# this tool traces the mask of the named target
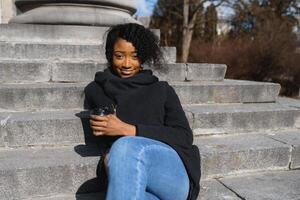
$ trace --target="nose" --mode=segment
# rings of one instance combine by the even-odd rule
[[[130,68],[131,66],[130,62],[130,58],[125,57],[127,58],[124,59],[123,66],[125,68]]]

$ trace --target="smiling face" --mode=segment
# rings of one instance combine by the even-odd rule
[[[141,64],[140,60],[137,55],[137,51],[136,49],[131,42],[127,42],[127,41],[123,39],[119,39],[115,42],[114,47],[112,62],[112,65],[115,72],[122,78],[127,78],[133,76],[139,72],[141,68]]]

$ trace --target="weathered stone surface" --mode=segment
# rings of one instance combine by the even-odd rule
[[[105,63],[106,62],[104,50],[102,46],[98,45],[78,45],[56,44],[38,44],[16,43],[17,44],[11,43],[0,43],[0,59],[15,59],[13,60],[22,59],[50,59],[63,60],[67,59],[72,60],[78,60],[82,61],[87,60],[91,60]]]
[[[127,12],[123,10],[112,9],[105,7],[92,6],[88,6],[77,4],[70,5],[69,3],[64,5],[49,5],[42,7],[35,8],[15,17],[10,20],[10,23],[33,24],[45,24],[68,25],[87,25],[106,26],[110,26],[119,24],[124,23],[139,23]]]
[[[91,62],[81,63],[72,63],[68,62],[70,63],[52,63],[52,78],[51,76],[52,81],[76,82],[93,81],[95,76],[95,73],[99,71],[103,71],[108,66],[105,64]]]
[[[57,25],[25,24],[0,24],[0,42],[33,43],[37,43],[60,44],[95,44],[99,45],[104,43],[106,37],[106,33],[110,27],[85,26],[74,26],[70,25],[66,26]],[[158,37],[160,37],[160,29],[150,29]]]
[[[164,61],[167,63],[176,63],[176,47],[161,47],[164,57]]]
[[[217,64],[199,63],[187,63],[187,80],[191,80],[189,81],[195,80],[199,80],[199,77],[204,77],[200,80],[210,80],[221,81],[224,79],[226,71],[226,65]]]
[[[137,22],[132,16],[136,10],[136,2],[133,0],[125,0],[121,1],[113,0],[108,1],[98,0],[89,1],[79,0],[70,0],[51,2],[43,0],[16,0],[16,4],[20,12],[18,16],[12,18],[11,23],[44,24],[66,24],[71,25],[75,24],[99,26],[109,26],[129,22]]]
[[[170,64],[165,64],[160,68],[158,69],[150,68],[147,66],[146,65],[145,69],[150,69],[154,72],[152,73],[160,79],[158,80],[167,81],[184,81],[186,78],[186,64],[182,63],[168,63]]]
[[[278,97],[278,101],[280,104],[288,106],[293,107],[300,109],[300,99],[291,98],[285,97]]]
[[[89,61],[81,62],[70,62],[42,61],[22,61],[4,60],[0,60],[0,82],[7,83],[45,82],[49,81],[60,82],[87,82],[93,80],[96,72],[101,71],[107,67],[107,65],[103,63]],[[153,72],[160,80],[173,81],[184,81],[187,76],[187,68],[186,64],[180,63],[167,63],[162,66],[163,67],[158,69],[154,68],[150,68]],[[201,80],[214,79],[219,80],[224,77],[218,77],[216,73],[209,76],[207,75],[213,70],[209,68],[212,66],[208,64],[207,66],[201,66],[202,75],[200,74],[196,77],[194,77],[194,80]],[[145,69],[149,69],[149,67],[145,67]],[[215,68],[214,66],[211,67]]]
[[[236,195],[217,181],[213,179],[212,180],[206,181],[202,181],[201,183],[201,187],[199,196],[197,200],[241,200]],[[105,194],[103,193],[93,193],[89,194],[76,194],[78,195],[72,194],[62,194],[54,195],[46,197],[31,197],[30,200],[76,200],[104,200],[105,198]],[[28,200],[30,199],[25,199]]]
[[[236,195],[216,180],[212,179],[213,180],[205,181],[201,181],[201,184],[200,193],[197,199],[198,200],[241,200]]]
[[[68,63],[55,63],[51,64],[53,69],[52,72],[52,81],[66,81],[73,82],[92,81],[94,78],[96,72],[104,70],[108,66],[105,64],[89,62],[91,63]],[[167,63],[160,69],[153,69],[148,67],[144,68],[153,70],[153,74],[159,78],[159,80],[169,81],[171,80],[180,81],[184,81],[186,76],[186,68],[184,64],[171,63]]]
[[[0,168],[0,178],[1,176],[0,183],[0,199],[19,199],[20,197],[18,192],[19,190],[15,188],[18,188],[20,186],[18,182],[16,177],[15,177],[13,172],[3,171]],[[0,161],[1,159],[1,153],[0,155]]]
[[[50,111],[28,112],[0,112],[0,119],[1,124],[0,129],[0,146],[16,147],[29,146],[52,145],[62,145],[97,141],[97,139],[92,135],[88,119],[89,111],[73,111],[64,110],[60,111]],[[188,118],[191,119],[191,116],[187,113]]]
[[[202,177],[205,178],[222,176],[230,174],[239,173],[246,171],[251,171],[282,168],[283,170],[288,168],[290,153],[290,146],[258,134],[254,134],[252,135],[239,135],[211,137],[198,137],[194,139],[194,143],[198,146],[201,153],[202,163]]]
[[[74,61],[95,61],[101,63],[106,63],[105,48],[101,45],[91,45],[87,44],[83,45],[67,44],[58,44],[22,43],[10,43],[0,42],[0,59],[5,60],[12,60],[28,59],[32,62],[34,60],[55,60],[57,61],[61,60]],[[164,58],[167,63],[176,63],[176,47],[161,47],[164,54]]]
[[[22,42],[26,43],[30,42],[35,43],[62,44],[66,43],[67,44],[103,44],[105,34],[109,27],[82,26],[71,26],[49,25],[44,25],[22,24],[0,24],[0,41],[7,42]]]
[[[81,3],[97,5],[102,6],[114,6],[115,8],[119,8],[128,9],[133,14],[136,10],[136,4],[135,0],[124,0],[120,2],[119,0],[59,0],[59,3],[70,3],[75,1],[75,3]],[[49,3],[49,0],[15,0],[15,3],[19,9],[26,8],[29,6],[40,4],[44,4]],[[50,0],[52,1],[54,0]]]
[[[0,82],[16,82],[14,83],[21,82],[42,82],[49,81],[51,76],[51,69],[49,65],[45,62],[44,63],[38,62],[28,62],[8,61],[0,61]]]
[[[83,90],[87,83],[42,83],[38,84],[4,84],[0,85],[0,108],[2,109],[26,111],[27,110],[32,110],[67,109],[82,108],[83,104],[84,94]],[[239,86],[240,82],[230,81],[225,81],[221,83],[209,82],[197,82],[193,83],[187,82],[169,82],[174,88],[178,95],[182,104],[211,103],[218,103],[239,102],[244,101],[248,102],[250,99],[256,102],[274,101],[276,97],[277,85],[261,84],[256,85],[251,82],[248,86],[246,82]],[[238,96],[224,96],[217,91],[224,91],[228,90],[234,90],[238,93],[245,91],[249,91],[250,94]],[[258,93],[251,93],[253,89],[258,89]],[[271,89],[273,87],[273,93],[268,95],[267,94]]]
[[[87,138],[91,137],[91,132],[87,129],[84,135],[84,125],[79,117],[75,116],[80,111],[57,111],[55,112],[39,112],[33,113],[29,112],[21,113],[0,113],[0,120],[3,121],[0,128],[2,137],[2,144],[7,146],[14,147],[22,146],[43,145],[51,145],[60,144],[62,145],[78,143],[84,143]],[[87,124],[87,121],[83,122]]]
[[[95,44],[99,45],[104,43],[106,37],[106,33],[110,27],[94,26],[74,26],[70,25],[66,26],[57,25],[25,24],[0,24],[0,42],[33,43],[61,44]],[[150,29],[158,37],[160,37],[160,29]]]
[[[19,110],[39,110],[60,109],[65,108],[63,109],[83,108],[84,95],[83,88],[86,84],[58,83],[42,83],[40,84],[2,84],[0,87],[0,108],[6,109]]]
[[[297,126],[297,122],[300,116],[300,112],[298,109],[292,108],[275,103],[254,103],[252,104],[230,104],[224,105],[220,104],[214,105],[190,105],[184,106],[185,110],[193,114],[194,118],[193,123],[190,124],[194,130],[194,134],[198,135],[227,133],[246,132],[274,130],[280,129],[293,128]]]
[[[105,200],[105,193],[90,193],[88,194],[59,194],[50,196],[40,197],[32,197],[24,200]]]
[[[300,130],[295,130],[293,131],[289,131],[281,132],[273,134],[268,134],[269,137],[277,140],[283,142],[292,146],[291,159],[291,163],[290,167],[293,169],[300,168]]]
[[[232,189],[244,199],[251,200],[260,200],[264,199],[281,200],[285,199],[286,200],[296,200],[300,199],[300,170],[295,170],[293,171],[281,171],[283,172],[278,171],[270,173],[251,175],[238,177],[226,178],[219,180],[222,182],[228,187]]]
[[[0,146],[6,145],[9,146],[25,146],[30,145],[76,143],[85,141],[84,140],[83,126],[80,119],[75,114],[81,112],[76,110],[72,111],[60,111],[18,112],[4,112],[0,113],[1,126],[0,137]],[[206,121],[202,124],[194,125],[194,118],[193,114],[185,109],[186,115],[190,123],[194,130],[194,135],[203,134],[201,135],[208,134],[230,133],[248,131],[257,131],[260,129],[261,133],[270,132],[271,129],[290,128],[283,124],[278,124],[276,120],[280,121],[283,117],[279,117],[282,115],[284,116],[289,114],[290,110],[280,111],[276,115],[271,111],[269,116],[262,113],[267,111],[260,111],[265,118],[270,120],[272,115],[278,117],[275,121],[271,121],[267,126],[260,127],[259,125],[261,118],[257,117],[250,120],[247,122],[252,124],[253,128],[251,130],[243,127],[236,128],[237,124],[229,124],[225,127],[214,127],[215,119],[213,118],[229,118],[224,120],[230,122],[232,121],[230,113],[226,114],[222,114],[210,117],[203,111],[203,117]],[[206,123],[211,124],[210,128],[206,127]],[[243,114],[247,115],[251,115],[251,112]],[[253,127],[257,124],[257,130]],[[293,126],[292,122],[289,127]],[[257,113],[254,110],[253,113]],[[289,119],[293,121],[293,118]]]
[[[177,93],[181,97],[180,99],[183,104],[211,103],[229,103],[252,102],[274,102],[279,92],[280,87],[278,84],[268,83],[264,83],[249,81],[224,80],[220,82],[204,81],[180,82],[170,82],[171,86],[172,84]]]
[[[80,155],[74,151],[74,147],[51,148],[38,148],[14,150],[1,150],[0,159],[0,180],[2,181],[9,174],[11,175],[9,180],[14,180],[14,182],[8,181],[0,186],[5,188],[0,191],[0,195],[1,199],[8,195],[7,192],[14,194],[17,198],[15,199],[22,199],[38,195],[44,195],[70,192],[74,193],[78,191],[79,187],[87,181],[96,177],[96,170],[99,159],[99,155],[95,149],[81,149]],[[98,191],[94,184],[94,187],[89,188],[89,192]],[[11,187],[10,191],[5,190]]]
[[[17,11],[15,6],[14,1],[8,0],[1,0],[0,3],[0,24],[7,24],[12,17],[16,15]]]

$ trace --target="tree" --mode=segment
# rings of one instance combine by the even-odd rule
[[[176,45],[180,53],[180,62],[187,62],[191,43],[194,31],[197,24],[197,20],[201,19],[203,16],[204,4],[207,3],[213,4],[217,7],[228,0],[160,0],[156,9],[154,13],[152,21],[150,26],[154,28],[160,28],[163,35],[162,40],[164,45]],[[198,28],[202,25],[198,24]]]
[[[204,7],[204,3],[208,3],[214,4],[215,8],[221,5],[223,3],[228,1],[226,0],[184,0],[183,9],[183,30],[182,39],[181,54],[180,61],[183,62],[187,62],[189,54],[190,47],[195,26],[197,17],[199,13],[202,9]]]
[[[212,4],[207,8],[207,9],[205,13],[205,32],[204,30],[205,41],[210,42],[214,41],[217,35],[217,27],[218,19],[216,7]]]
[[[161,45],[166,46],[178,46],[176,45],[180,39],[180,34],[182,30],[181,28],[181,24],[182,16],[179,14],[182,13],[182,1],[180,0],[159,0],[157,4],[151,19],[150,28],[156,28],[160,29],[161,35]]]
[[[191,49],[191,58],[193,62],[203,62],[224,63],[228,65],[226,76],[228,78],[253,80],[258,81],[268,81],[280,83],[282,87],[281,94],[292,96],[299,94],[300,82],[300,54],[296,52],[297,44],[299,48],[299,43],[297,43],[296,36],[293,30],[297,22],[296,19],[298,7],[300,3],[295,4],[296,0],[244,0],[239,0],[234,3],[235,15],[233,19],[233,29],[229,37],[225,37],[217,43],[209,43],[197,40],[193,41],[193,45]],[[201,48],[201,53],[197,50]]]
[[[279,20],[279,21],[287,26],[287,31],[291,31],[290,28],[296,25],[297,21],[294,15],[299,14],[300,8],[300,3],[296,0],[238,0],[233,5],[235,12],[235,16],[232,21],[233,29],[232,33],[237,36],[237,35],[246,34],[254,36],[257,31],[263,29],[263,27],[269,24],[273,21]],[[276,29],[276,26],[273,27]]]

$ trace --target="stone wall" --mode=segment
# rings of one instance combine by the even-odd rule
[[[14,0],[0,0],[0,22],[1,24],[5,24],[9,22],[9,21],[12,17],[16,16],[16,8],[14,4]]]

